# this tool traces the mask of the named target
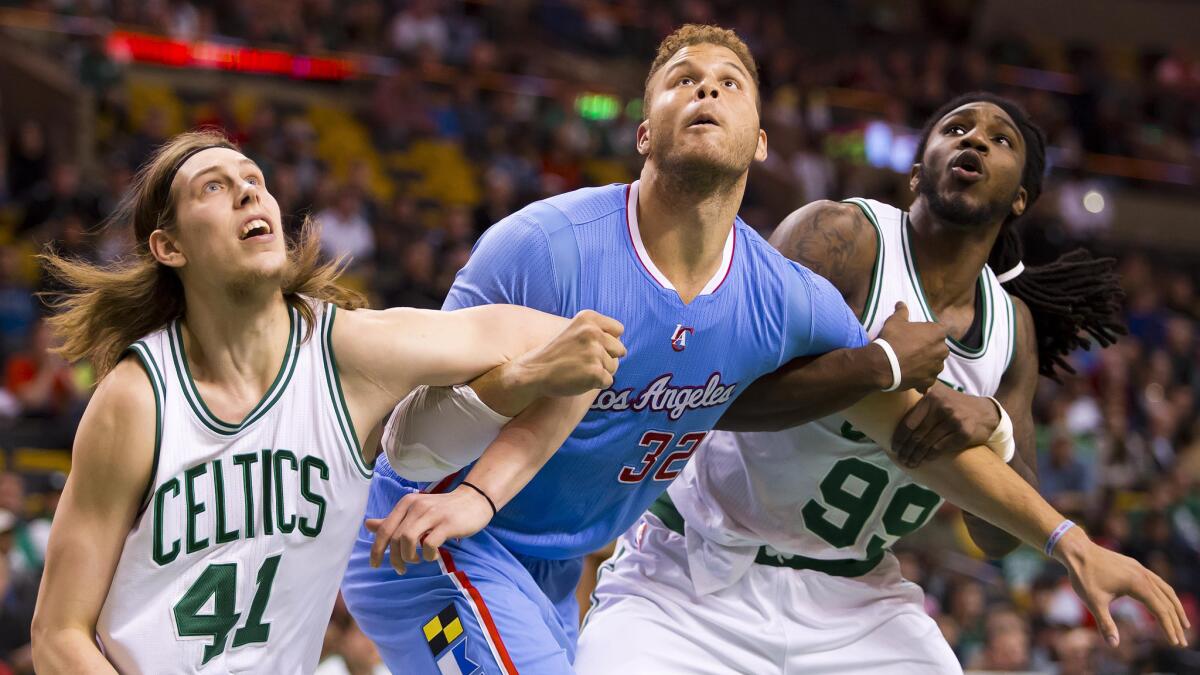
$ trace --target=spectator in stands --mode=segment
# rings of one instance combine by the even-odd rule
[[[343,255],[348,256],[351,266],[360,266],[370,262],[375,251],[375,237],[372,229],[365,216],[361,195],[350,186],[344,185],[335,189],[335,194],[331,195],[332,206],[323,210],[316,215],[316,219],[321,229],[321,242],[322,252],[333,259]]]
[[[1011,607],[1001,605],[990,610],[985,621],[985,637],[984,646],[968,666],[972,669],[990,671],[1018,671],[1029,670],[1031,658],[1027,624],[1017,612]]]
[[[32,287],[22,279],[21,262],[17,251],[13,246],[3,245],[0,249],[0,357],[5,359],[20,348],[28,337],[33,324],[37,317]]]
[[[1075,440],[1065,433],[1055,433],[1051,441],[1049,455],[1040,461],[1038,467],[1039,492],[1057,509],[1066,514],[1081,514],[1085,512],[1094,486],[1094,479],[1090,467],[1085,464],[1074,456]]]
[[[11,568],[10,557],[15,546],[14,538],[17,519],[11,512],[0,508],[0,675],[7,673],[33,673],[30,639],[30,630],[40,576],[16,573]]]
[[[45,322],[39,319],[32,324],[28,349],[9,358],[5,366],[5,386],[20,403],[22,414],[27,417],[60,417],[76,411],[84,395],[76,381],[75,370],[72,366],[51,350],[53,338],[49,328]]]

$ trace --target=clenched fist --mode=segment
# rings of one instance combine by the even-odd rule
[[[899,301],[892,316],[884,324],[879,336],[891,345],[897,356],[901,372],[900,390],[915,389],[923,393],[936,382],[949,352],[946,342],[947,332],[940,324],[932,322],[909,322],[907,305]]]
[[[585,310],[578,313],[561,333],[548,343],[519,357],[515,363],[524,372],[526,380],[544,396],[566,397],[611,386],[619,361],[628,352],[620,340],[624,328],[620,322],[591,310]]]

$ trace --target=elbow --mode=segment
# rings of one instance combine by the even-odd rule
[[[72,638],[73,630],[47,618],[39,606],[35,611],[31,625],[30,638],[31,656],[35,673],[55,673],[68,672],[72,670],[63,659],[68,658],[77,650],[80,643]],[[92,635],[85,637],[84,645],[94,640]]]
[[[31,626],[30,641],[31,655],[35,672],[42,673],[53,672],[54,660],[52,656],[60,651],[55,647],[55,630],[44,617],[42,612],[36,610]]]

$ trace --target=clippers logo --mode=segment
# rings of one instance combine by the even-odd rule
[[[671,338],[671,345],[673,350],[677,352],[685,351],[687,344],[687,336],[695,332],[693,327],[688,327],[678,323]]]

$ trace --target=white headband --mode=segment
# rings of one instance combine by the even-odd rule
[[[1022,274],[1025,268],[1023,262],[1019,261],[1014,267],[1003,273],[996,276],[997,281],[1002,284],[1006,283],[1016,278]]]

